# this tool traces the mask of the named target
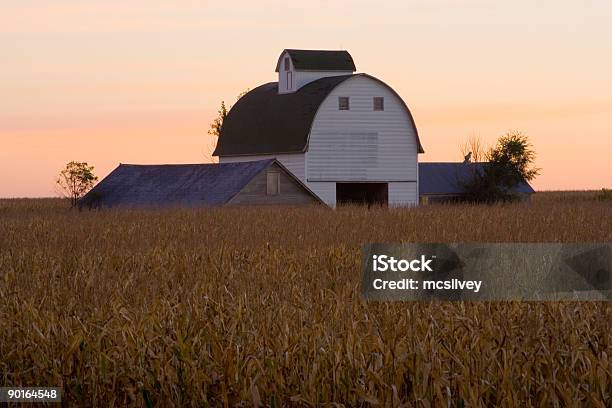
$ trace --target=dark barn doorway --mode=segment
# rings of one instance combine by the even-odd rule
[[[388,202],[388,183],[336,183],[336,201],[337,205],[350,204],[361,204],[370,206],[375,205],[387,206]]]

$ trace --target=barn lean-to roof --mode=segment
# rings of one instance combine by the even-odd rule
[[[419,164],[419,195],[460,195],[466,193],[462,184],[469,181],[473,176],[475,171],[482,172],[486,163],[481,162],[475,163],[441,162],[425,162]],[[522,182],[510,191],[513,193],[521,193],[528,194],[535,193],[534,189],[526,182]]]
[[[246,162],[214,164],[180,164],[146,165],[121,164],[91,190],[81,201],[81,205],[93,205],[101,207],[109,207],[122,206],[126,207],[163,206],[211,206],[222,205],[228,202],[235,196],[257,175],[275,163],[301,186],[318,199],[307,187],[275,159]]]
[[[276,72],[279,72],[282,56],[286,53],[288,53],[296,70],[305,71],[339,71],[354,72],[356,69],[353,59],[349,52],[345,50],[311,50],[285,49],[279,57],[276,67]]]
[[[402,99],[393,89],[377,78],[366,74],[356,74],[326,77],[316,80],[305,85],[296,92],[283,94],[278,94],[278,82],[268,83],[255,88],[239,99],[229,112],[223,124],[218,142],[213,156],[229,156],[292,153],[301,153],[306,151],[311,127],[319,107],[336,86],[349,79],[358,76],[366,77],[378,82],[393,92],[401,102],[410,118],[417,141],[419,152],[423,152],[414,120],[407,106]]]

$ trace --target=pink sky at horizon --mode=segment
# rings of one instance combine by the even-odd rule
[[[475,133],[489,143],[508,130],[521,130],[529,136],[538,155],[537,162],[543,173],[532,183],[537,190],[564,190],[612,188],[612,38],[612,3],[598,0],[587,2],[558,1],[493,3],[486,1],[389,1],[372,8],[370,2],[308,2],[308,6],[271,1],[219,3],[185,0],[172,2],[135,0],[131,1],[16,0],[4,5],[0,21],[0,158],[0,197],[36,197],[56,195],[54,181],[62,167],[70,160],[88,161],[101,179],[120,163],[204,163],[209,139],[206,132],[222,99],[231,104],[244,89],[275,80],[274,65],[283,48],[346,49],[352,54],[359,72],[368,72],[389,84],[403,97],[413,114],[426,152],[419,161],[460,161],[459,144]]]

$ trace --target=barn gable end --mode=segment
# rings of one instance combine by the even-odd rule
[[[228,205],[267,205],[271,204],[288,205],[300,205],[321,203],[322,202],[289,172],[276,161],[264,171],[259,173],[239,192],[228,202]],[[270,195],[268,190],[270,182],[274,182],[274,175],[278,175],[278,194]]]

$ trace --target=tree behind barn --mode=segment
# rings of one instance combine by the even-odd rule
[[[78,201],[86,192],[90,190],[98,179],[98,177],[93,174],[94,167],[85,162],[78,162],[72,161],[67,164],[65,169],[61,171],[57,181],[57,184],[65,196],[70,199],[71,205],[74,208],[78,203]]]
[[[218,111],[218,115],[217,116],[210,125],[210,129],[208,130],[208,134],[216,138],[220,137],[222,125],[224,121],[227,116],[228,111],[224,102],[225,101],[221,101],[221,105]]]
[[[490,148],[486,155],[487,162],[482,171],[475,170],[472,178],[464,184],[468,200],[476,202],[514,201],[519,197],[511,191],[521,183],[533,180],[539,173],[539,169],[533,166],[536,155],[526,135],[515,130],[500,137],[494,147]]]
[[[480,162],[485,160],[487,152],[487,147],[479,136],[475,134],[471,136],[460,146],[460,150],[465,159],[469,157],[469,161],[474,162]]]
[[[221,104],[216,116],[213,120],[207,133],[214,138],[205,146],[205,154],[211,162],[215,162],[215,160],[212,155],[212,154],[216,147],[216,145],[221,134],[223,124],[227,116],[228,111],[232,107],[227,108],[224,101],[221,101]],[[237,97],[237,101],[249,92],[249,88],[239,94]]]

